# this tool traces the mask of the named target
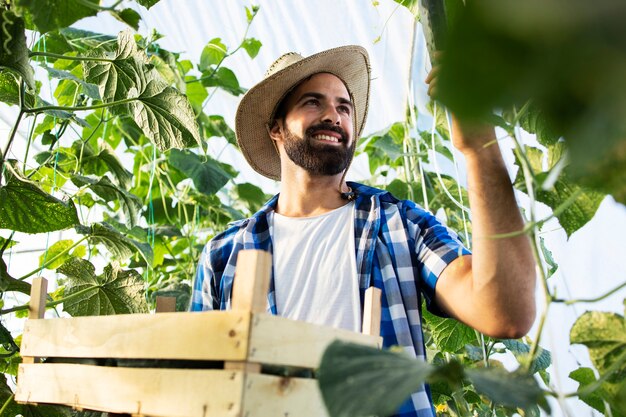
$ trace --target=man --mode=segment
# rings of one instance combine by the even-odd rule
[[[370,83],[369,61],[365,50],[355,45],[325,51],[306,58],[293,53],[282,56],[271,67],[265,79],[248,91],[240,103],[236,117],[237,140],[244,155],[255,170],[268,177],[280,180],[280,193],[251,218],[240,221],[210,241],[203,254],[194,286],[192,310],[227,309],[229,305],[237,252],[243,249],[262,249],[273,253],[273,273],[268,298],[271,311],[291,318],[356,330],[360,329],[364,291],[372,285],[382,289],[381,335],[385,346],[399,345],[417,358],[425,358],[420,316],[420,299],[424,296],[429,310],[453,317],[492,337],[518,338],[528,331],[534,319],[534,262],[527,237],[523,235],[506,239],[495,239],[494,235],[522,230],[523,222],[515,201],[510,181],[492,129],[453,122],[454,145],[465,155],[468,175],[468,189],[472,214],[474,254],[467,252],[454,233],[412,202],[399,201],[387,192],[344,180],[367,115]],[[401,416],[434,416],[428,392],[424,387],[397,411]]]

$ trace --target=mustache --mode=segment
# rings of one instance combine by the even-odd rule
[[[340,127],[332,124],[320,123],[321,124],[314,125],[306,129],[305,134],[306,136],[311,137],[319,131],[332,131],[337,133],[341,135],[341,142],[344,143],[348,141],[348,137],[346,132]]]

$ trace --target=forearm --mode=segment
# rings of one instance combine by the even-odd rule
[[[465,156],[467,170],[469,202],[472,220],[472,256],[459,259],[448,266],[443,272],[437,285],[437,299],[441,307],[451,315],[482,332],[495,337],[507,338],[518,337],[528,331],[535,317],[535,266],[528,236],[522,233],[524,223],[517,205],[507,169],[491,128],[461,129],[455,124],[455,144]],[[520,233],[512,237],[497,237],[501,234]]]
[[[492,141],[488,146],[464,151],[467,166],[468,190],[472,220],[472,292],[475,298],[473,304],[487,316],[496,316],[506,326],[525,328],[531,325],[535,315],[535,265],[528,236],[522,233],[512,237],[497,237],[499,235],[522,231],[524,223],[517,204],[507,169],[497,143]]]

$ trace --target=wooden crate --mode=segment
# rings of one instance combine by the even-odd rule
[[[380,318],[380,293],[368,293],[363,334],[295,321],[265,313],[267,291],[271,261],[269,254],[258,251],[240,252],[233,296],[233,310],[198,313],[168,313],[27,320],[20,349],[25,362],[20,365],[15,397],[18,402],[60,404],[76,408],[139,415],[171,417],[274,416],[320,417],[327,414],[315,379],[272,375],[263,373],[269,366],[277,366],[304,370],[316,368],[326,347],[336,339],[376,346],[380,344],[378,329]],[[45,297],[45,286],[39,280],[39,295],[33,293],[31,318],[44,317],[41,296]],[[49,362],[71,362],[77,359],[92,359],[94,364],[56,363]],[[154,367],[155,360],[169,362],[166,368]],[[149,367],[135,367],[138,360],[143,360]],[[198,364],[202,369],[188,368],[189,364]],[[48,358],[47,364],[38,358]]]

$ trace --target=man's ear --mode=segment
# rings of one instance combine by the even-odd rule
[[[272,140],[277,141],[283,140],[282,139],[282,134],[283,130],[282,121],[281,119],[275,119],[270,127],[269,126],[268,132]]]

